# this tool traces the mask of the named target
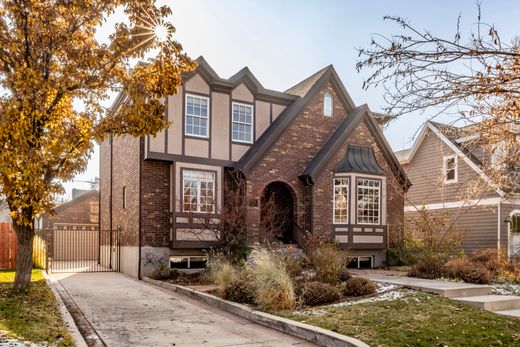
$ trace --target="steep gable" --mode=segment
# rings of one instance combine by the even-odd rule
[[[335,116],[331,119],[344,118],[355,106],[351,98],[333,67],[328,66],[286,91],[288,93],[300,96],[295,101],[282,112],[251,148],[247,151],[235,167],[247,177],[251,171],[266,154],[269,150],[292,124],[298,116],[305,112],[304,110],[314,103],[318,103],[322,107],[321,99],[326,89],[334,95],[334,107],[342,106],[341,110],[336,111]],[[334,128],[339,124],[336,122],[331,122],[325,117],[321,120],[327,123],[335,123]],[[316,124],[312,124],[307,125],[311,130]],[[320,100],[316,99],[320,96]]]

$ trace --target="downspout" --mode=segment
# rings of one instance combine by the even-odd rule
[[[109,239],[110,237],[109,244],[109,269],[112,269],[112,238],[113,216],[113,134],[109,134],[110,154],[110,181],[109,202],[110,200],[109,207]]]
[[[145,139],[141,138],[139,148],[139,166],[138,164],[139,170],[139,178],[138,182],[139,186],[138,191],[139,196],[138,199],[138,229],[139,227],[138,234],[138,280],[142,280],[141,270],[142,254],[141,255],[142,247],[142,215],[141,211],[142,205],[142,171],[141,173],[142,167],[142,149],[144,144],[144,140]]]
[[[497,233],[497,248],[499,256],[500,256],[501,242],[501,203],[500,201],[497,205],[497,210],[498,208],[497,214],[498,216],[497,225],[498,223],[497,228],[498,232]]]

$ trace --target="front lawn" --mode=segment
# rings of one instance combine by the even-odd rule
[[[479,310],[470,306],[459,304],[454,301],[434,295],[420,292],[405,290],[399,299],[384,301],[372,301],[351,305],[340,304],[313,308],[308,310],[285,315],[285,317],[331,330],[349,336],[357,338],[372,346],[510,346],[520,346],[520,321],[506,318],[493,313]]]
[[[13,271],[0,271],[0,346],[5,338],[46,345],[69,346],[74,346],[74,342],[66,326],[61,317],[54,295],[46,283],[40,270],[33,270],[32,277],[32,285],[28,295],[20,295],[12,292],[11,288],[15,275]]]

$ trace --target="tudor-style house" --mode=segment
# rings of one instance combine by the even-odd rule
[[[497,153],[468,141],[467,133],[470,128],[458,127],[429,121],[422,129],[412,147],[395,153],[413,185],[407,193],[405,201],[405,219],[410,220],[418,217],[418,209],[425,208],[435,215],[443,215],[454,230],[465,234],[462,247],[466,253],[472,253],[480,249],[497,248],[502,250],[511,257],[518,254],[520,250],[520,198],[512,192],[505,192],[495,187],[487,173],[489,168],[497,161]]]
[[[240,177],[245,185],[244,194],[247,204],[246,216],[249,238],[254,243],[267,194],[285,213],[281,242],[297,244],[305,231],[335,240],[363,265],[376,266],[384,263],[393,228],[397,228],[403,221],[403,197],[410,183],[385,138],[380,123],[385,117],[372,113],[366,105],[355,105],[333,67],[329,66],[283,92],[265,89],[247,67],[228,79],[220,78],[201,56],[196,70],[183,76],[183,84],[178,94],[169,96],[165,101],[167,118],[171,127],[155,135],[139,139],[125,136],[111,138],[101,144],[100,229],[121,228],[122,234],[120,253],[121,271],[137,277],[150,270],[141,265],[148,255],[170,258],[173,267],[176,261],[200,262],[203,251],[219,245],[219,239],[193,218],[193,214],[204,214],[218,218],[218,213],[226,203],[225,196],[228,181]],[[111,109],[116,112],[124,98],[121,94]]]

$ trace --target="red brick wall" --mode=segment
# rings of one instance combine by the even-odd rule
[[[404,200],[401,186],[396,181],[382,153],[366,125],[360,124],[330,162],[312,187],[305,187],[298,177],[333,133],[348,112],[339,100],[333,88],[329,85],[321,91],[318,95],[293,122],[276,142],[269,152],[252,171],[248,176],[248,198],[250,202],[259,200],[265,187],[270,183],[276,181],[283,181],[293,188],[296,196],[296,209],[295,220],[297,224],[305,230],[311,230],[316,234],[332,236],[332,211],[333,205],[332,182],[332,169],[344,156],[348,143],[373,147],[378,162],[387,174],[387,218],[390,232],[402,224]],[[333,117],[323,117],[323,96],[324,92],[330,92],[334,99],[334,108]],[[248,208],[248,221],[254,231],[259,219],[260,205],[252,202]]]
[[[292,123],[276,142],[267,155],[266,154],[248,176],[248,200],[259,200],[265,187],[271,182],[280,181],[287,183],[294,190],[296,197],[296,205],[295,222],[304,229],[310,230],[310,188],[304,186],[298,177],[333,133],[348,112],[340,101],[334,89],[329,84],[312,100],[304,110]],[[327,91],[333,95],[333,117],[327,117],[323,116],[323,95]],[[248,209],[248,220],[254,231],[258,222],[260,208],[259,203],[257,207],[251,205]]]
[[[165,162],[147,160],[143,160],[141,173],[142,195],[141,209],[142,237],[142,246],[168,247],[170,238],[170,217],[169,206],[170,184],[170,165]]]
[[[165,162],[145,160],[141,157],[144,152],[144,140],[128,136],[115,137],[113,142],[112,205],[112,227],[109,222],[110,190],[110,148],[108,139],[102,143],[100,156],[101,224],[101,229],[121,228],[121,246],[139,246],[139,209],[141,209],[142,246],[159,246],[168,247],[169,233],[169,164]],[[126,187],[126,208],[123,208],[123,187]],[[141,207],[139,203],[139,188],[141,184]],[[139,170],[139,163],[141,163],[141,174]]]
[[[377,163],[385,171],[387,179],[387,222],[389,233],[395,228],[401,227],[403,219],[404,199],[404,194],[403,189],[396,180],[383,154],[365,123],[361,122],[336,153],[317,179],[314,185],[313,198],[314,203],[313,208],[313,217],[314,223],[313,228],[315,233],[332,236],[333,194],[333,188],[332,181],[334,174],[332,170],[344,157],[349,144],[365,146],[369,146],[373,148]]]
[[[139,163],[140,147],[141,139],[129,136],[121,136],[113,138],[112,187],[112,225],[110,225],[110,152],[109,140],[104,141],[101,145],[100,162],[101,217],[101,229],[105,230],[121,228],[121,246],[138,246],[139,224]],[[126,205],[123,209],[123,187],[126,187]]]

